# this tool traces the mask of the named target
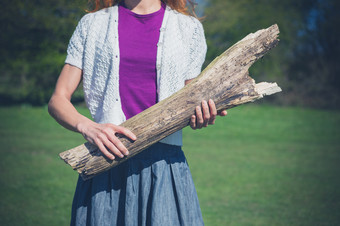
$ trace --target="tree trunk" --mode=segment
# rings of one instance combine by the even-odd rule
[[[194,114],[196,106],[200,105],[202,100],[212,99],[215,102],[217,110],[228,109],[248,102],[252,102],[265,96],[281,91],[280,87],[275,83],[263,83],[255,84],[255,81],[249,77],[248,72],[249,67],[257,60],[266,54],[269,50],[277,45],[279,29],[277,25],[273,25],[266,29],[260,30],[253,34],[250,34],[230,48],[217,58],[195,79],[179,91],[166,99],[149,108],[121,124],[121,126],[128,128],[137,136],[137,140],[133,142],[125,137],[118,137],[131,153],[122,159],[118,158],[114,160],[110,160],[103,156],[97,147],[87,142],[84,144],[64,152],[60,153],[60,157],[82,176],[84,180],[88,179],[115,166],[139,153],[148,147],[169,135],[189,125],[190,116]]]

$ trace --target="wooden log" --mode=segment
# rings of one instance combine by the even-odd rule
[[[266,29],[260,30],[253,34],[250,34],[227,50],[223,54],[218,57],[195,79],[178,92],[144,111],[121,124],[121,126],[128,128],[137,136],[137,140],[134,142],[123,136],[119,136],[119,138],[129,151],[130,155],[120,159],[110,160],[103,156],[97,147],[88,142],[84,144],[64,152],[60,153],[60,157],[75,170],[77,170],[84,180],[88,179],[121,163],[134,156],[153,144],[173,133],[189,125],[190,116],[194,114],[195,107],[201,104],[202,100],[213,99],[218,110],[227,109],[249,102],[259,99],[266,95],[270,95],[281,91],[280,87],[275,83],[263,83],[255,84],[255,81],[249,77],[248,72],[249,67],[257,60],[266,54],[269,50],[277,45],[279,29],[277,25],[273,25]]]

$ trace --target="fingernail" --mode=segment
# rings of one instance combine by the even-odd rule
[[[208,104],[208,102],[204,100],[204,105],[207,106]]]
[[[129,155],[129,151],[127,151],[126,150],[125,155]]]

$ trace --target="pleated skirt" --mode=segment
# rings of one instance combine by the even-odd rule
[[[96,226],[174,226],[178,225],[187,226],[199,226],[204,225],[196,192],[188,165],[181,147],[161,143],[157,143],[146,150],[116,167],[84,182],[79,176],[73,202],[72,209],[71,225],[83,226],[87,225]]]

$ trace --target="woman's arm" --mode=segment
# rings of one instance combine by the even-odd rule
[[[71,99],[72,95],[78,86],[82,78],[82,70],[74,66],[67,64],[65,64],[58,79],[55,90],[48,104],[48,110],[51,116],[59,123],[66,128],[82,134],[86,140],[93,144],[97,145],[103,154],[110,159],[114,159],[115,155],[121,157],[130,153],[128,151],[115,135],[117,133],[122,134],[135,141],[136,137],[130,130],[123,127],[111,124],[99,124],[80,114],[71,103]]]
[[[190,123],[190,127],[193,129],[201,129],[202,127],[206,127],[210,124],[211,125],[215,123],[216,116],[218,115],[222,116],[226,116],[228,111],[224,110],[219,113],[217,112],[215,104],[213,100],[209,99],[209,101],[208,102],[204,100],[202,101],[201,106],[196,106],[195,111],[196,114],[191,116]],[[193,80],[187,80],[186,79],[185,84],[186,85],[192,81]]]

